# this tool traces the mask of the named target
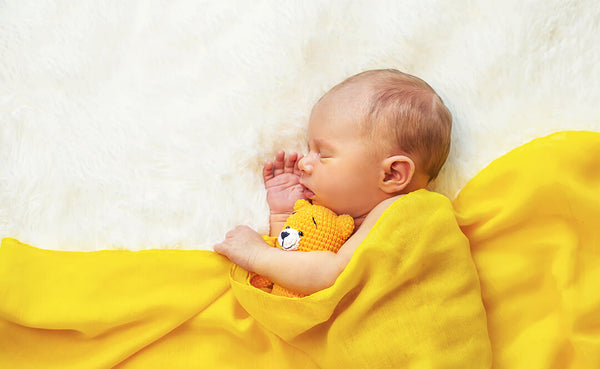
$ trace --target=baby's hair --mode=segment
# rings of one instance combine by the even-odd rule
[[[452,117],[450,112],[433,88],[420,78],[392,69],[381,69],[362,72],[347,79],[335,87],[330,92],[358,82],[366,82],[373,90],[370,103],[366,107],[366,115],[361,123],[363,131],[373,139],[382,140],[376,144],[383,145],[382,149],[392,152],[396,151],[409,156],[414,160],[416,165],[428,176],[430,181],[436,178],[447,158],[450,149]]]

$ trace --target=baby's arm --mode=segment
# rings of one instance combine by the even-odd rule
[[[337,278],[349,262],[356,246],[352,246],[352,238],[347,241],[337,254],[327,251],[313,251],[309,252],[293,251],[286,251],[268,246],[259,234],[247,226],[239,226],[227,234],[224,241],[214,246],[215,251],[224,255],[243,268],[268,278],[278,284],[287,288],[307,295],[332,286]]]
[[[292,212],[295,202],[300,199],[306,199],[303,188],[299,181],[300,175],[300,171],[298,167],[298,162],[302,157],[293,152],[286,157],[284,151],[279,151],[276,156],[274,161],[268,161],[263,168],[263,176],[265,187],[267,191],[267,200],[270,210],[270,236],[277,236],[281,230],[286,220]]]
[[[350,261],[355,251],[366,237],[378,219],[389,206],[401,196],[400,195],[381,202],[369,213],[356,231],[344,244],[337,253],[325,251],[312,251],[308,252],[296,251],[286,251],[276,248],[270,247],[257,232],[246,226],[239,226],[227,234],[223,242],[215,245],[214,249],[245,269],[266,277],[284,287],[307,295],[332,286]]]

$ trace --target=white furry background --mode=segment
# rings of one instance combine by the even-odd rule
[[[600,130],[600,3],[596,0],[490,1],[486,0],[340,1],[67,1],[0,1],[0,237],[11,236],[42,248],[71,250],[173,248],[210,248],[229,229],[240,222],[266,232],[268,215],[261,175],[262,163],[279,149],[304,150],[304,132],[311,106],[322,93],[348,76],[367,69],[393,67],[422,77],[438,91],[454,114],[453,148],[448,163],[434,187],[452,199],[464,184],[492,160],[522,143],[558,130],[577,129]]]

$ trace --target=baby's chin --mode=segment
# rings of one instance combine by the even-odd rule
[[[325,202],[324,202],[317,197],[312,197],[314,198],[310,200],[313,205],[317,205],[325,207],[334,212],[335,214],[340,215],[345,214],[353,216],[352,215],[348,210],[344,209],[339,209]]]
[[[307,187],[303,186],[304,190],[304,195],[313,205],[317,205],[325,207],[331,210],[338,215],[346,214],[350,215],[354,218],[356,217],[351,213],[350,209],[342,208],[337,208],[328,203],[323,201],[313,192]]]

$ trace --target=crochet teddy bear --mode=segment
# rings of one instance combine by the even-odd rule
[[[306,200],[298,200],[294,206],[294,210],[285,222],[284,227],[278,237],[263,237],[268,244],[286,251],[298,251],[302,252],[324,250],[336,253],[354,231],[354,222],[352,217],[348,215],[338,215],[329,209],[322,206],[312,204]],[[272,282],[265,277],[253,273],[250,277],[250,283],[254,286],[277,295],[291,297],[302,297],[306,295],[285,288]]]

